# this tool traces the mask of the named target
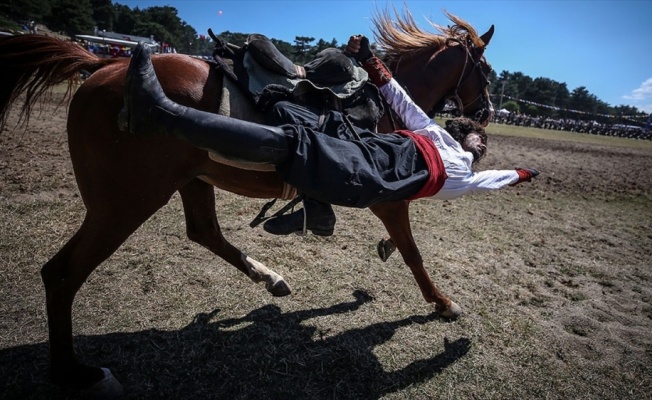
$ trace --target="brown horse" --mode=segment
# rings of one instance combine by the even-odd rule
[[[77,360],[73,346],[71,309],[76,293],[96,267],[114,253],[123,242],[178,191],[184,207],[188,238],[210,250],[257,282],[264,282],[271,295],[280,296],[290,294],[290,289],[283,277],[242,253],[223,237],[216,215],[214,187],[245,196],[259,198],[283,198],[285,186],[275,173],[248,170],[217,163],[204,151],[173,138],[133,136],[118,130],[118,114],[123,104],[123,90],[128,60],[100,59],[76,44],[36,35],[0,38],[0,124],[4,125],[9,107],[22,95],[26,100],[21,110],[21,120],[28,121],[31,107],[42,92],[56,84],[72,81],[83,70],[93,73],[75,92],[70,102],[67,127],[70,154],[79,190],[87,210],[84,221],[75,234],[41,270],[45,288],[49,332],[51,375],[54,383],[110,396],[120,391],[121,387],[108,370],[83,364]],[[446,98],[455,99],[463,113],[485,122],[491,112],[487,89],[490,67],[482,55],[493,34],[493,26],[481,37],[467,22],[447,13],[454,25],[448,28],[435,26],[441,34],[432,34],[418,28],[409,13],[392,22],[386,13],[374,18],[377,39],[387,56],[386,62],[399,82],[403,83],[418,105],[429,112]],[[183,55],[160,55],[153,58],[155,69],[166,94],[176,102],[204,110],[217,112],[220,106],[223,76],[206,62]],[[371,210],[383,223],[407,265],[411,270],[427,303],[436,303],[436,311],[447,317],[456,317],[462,310],[440,292],[429,277],[411,233],[408,201],[374,205]],[[386,119],[378,130],[390,129]]]

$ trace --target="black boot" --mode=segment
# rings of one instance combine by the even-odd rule
[[[166,97],[158,81],[150,59],[150,49],[143,45],[138,45],[134,50],[127,74],[125,89],[125,104],[119,115],[119,123],[121,130],[140,135],[162,133],[185,140],[196,146],[216,153],[230,160],[270,164],[276,165],[285,159],[289,150],[288,143],[292,138],[292,131],[270,126],[245,121],[198,110],[175,103]]]
[[[289,214],[276,217],[268,220],[264,223],[263,227],[266,232],[277,235],[286,235],[294,233],[300,234],[304,232],[304,212],[306,217],[305,230],[310,230],[313,234],[321,236],[330,236],[333,234],[336,217],[331,205],[326,203],[319,202],[305,197],[304,202],[304,209],[299,210]]]

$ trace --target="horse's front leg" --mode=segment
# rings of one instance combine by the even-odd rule
[[[402,256],[404,261],[408,266],[413,274],[426,301],[430,303],[434,302],[436,305],[435,310],[442,316],[449,318],[456,318],[462,314],[461,308],[442,293],[439,290],[432,281],[424,267],[422,258],[411,233],[411,228],[409,220],[409,202],[405,201],[386,203],[375,205],[370,207],[371,211],[382,221],[388,232],[391,239]]]
[[[244,254],[237,248],[227,241],[222,234],[215,211],[215,205],[214,190],[212,186],[198,179],[194,179],[179,190],[182,198],[186,220],[187,234],[190,239],[208,249],[244,273],[256,283],[263,282],[270,293],[275,296],[285,296],[291,294],[291,288],[283,277],[259,262]]]

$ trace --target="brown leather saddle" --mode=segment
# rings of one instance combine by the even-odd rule
[[[384,105],[378,88],[369,82],[367,73],[339,49],[331,48],[322,51],[311,61],[302,66],[296,65],[279,51],[268,38],[259,34],[250,35],[244,46],[237,46],[218,39],[209,28],[208,32],[215,43],[213,57],[217,65],[231,82],[240,88],[257,110],[264,111],[278,101],[285,100],[315,106],[325,112],[335,110],[342,112],[352,125],[359,128],[375,131],[378,122],[384,113]]]

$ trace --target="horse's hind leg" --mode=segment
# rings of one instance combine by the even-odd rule
[[[181,195],[186,219],[187,233],[189,239],[201,245],[240,270],[255,282],[263,282],[270,293],[275,296],[283,296],[291,294],[291,290],[284,278],[261,263],[244,254],[225,239],[221,232],[215,210],[214,187],[198,179],[194,179],[178,191]]]
[[[139,210],[132,207],[124,210],[112,209],[99,212],[88,212],[84,221],[79,229],[57,254],[43,266],[41,273],[45,288],[49,333],[50,355],[50,371],[53,382],[58,385],[78,390],[85,389],[100,390],[101,393],[92,392],[91,396],[100,394],[106,396],[115,395],[121,391],[121,385],[106,370],[82,364],[76,357],[73,344],[72,319],[72,305],[76,294],[93,270],[106,259],[146,220],[162,205],[151,205],[148,210]]]

